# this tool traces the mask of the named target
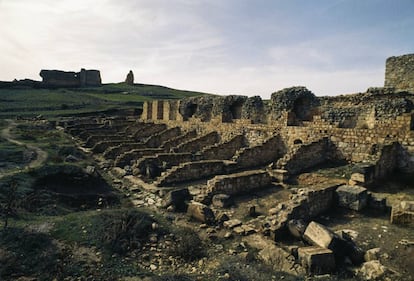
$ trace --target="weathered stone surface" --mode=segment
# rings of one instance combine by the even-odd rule
[[[414,92],[414,54],[408,54],[406,55],[389,57],[386,61],[385,83],[384,84],[385,87],[394,88],[400,90]]]
[[[187,203],[186,202],[192,199],[192,197],[189,192],[188,188],[184,188],[182,189],[174,190],[169,192],[164,199],[164,207],[166,208],[170,206],[174,206],[175,210],[180,211],[186,211],[187,207]]]
[[[229,207],[232,203],[233,200],[232,199],[229,195],[225,194],[217,194],[213,196],[212,201],[213,206],[219,208],[225,208]]]
[[[281,117],[283,112],[290,112],[294,113],[292,123],[296,123],[299,121],[305,121],[310,120],[313,114],[313,110],[320,104],[317,98],[314,94],[304,87],[291,87],[279,91],[272,94],[270,104],[272,119],[277,119]]]
[[[224,227],[226,227],[232,229],[234,228],[242,225],[242,222],[240,220],[236,219],[230,219],[232,220],[228,220],[223,223]]]
[[[191,202],[188,206],[187,213],[189,216],[201,222],[209,224],[213,224],[215,221],[215,216],[213,212],[210,208],[203,204],[198,202]]]
[[[348,208],[354,210],[359,211],[366,207],[368,202],[368,193],[366,188],[358,186],[354,186],[344,185],[337,188],[336,193],[338,197],[338,200],[339,206]]]
[[[387,268],[381,264],[378,260],[372,260],[374,261],[369,261],[364,263],[360,269],[359,272],[360,277],[364,279],[365,280],[377,280],[381,278],[386,274],[387,270]]]
[[[309,273],[316,274],[324,274],[334,272],[336,267],[334,254],[331,250],[323,248],[316,246],[311,246],[309,247],[302,247],[298,249],[298,257],[300,262],[303,267],[307,269]]]
[[[295,258],[289,253],[276,245],[271,241],[258,234],[254,234],[244,238],[248,245],[259,250],[258,257],[261,260],[266,264],[272,266],[274,270],[279,271],[285,272],[297,276],[303,276],[306,272],[304,268],[300,264],[296,263]]]
[[[364,256],[365,261],[369,262],[367,261],[379,260],[380,256],[381,250],[380,248],[373,248],[368,250],[367,250]]]
[[[132,70],[130,70],[126,77],[125,82],[128,85],[134,85],[134,75]]]
[[[303,220],[299,219],[300,220],[292,219],[294,220],[289,220],[287,225],[288,225],[289,232],[295,237],[300,239],[301,238],[302,238],[307,226],[305,222]]]
[[[339,237],[336,234],[326,227],[318,223],[311,221],[307,227],[303,236],[306,241],[313,245],[332,250],[334,252],[339,252],[343,249],[343,244]]]
[[[391,223],[396,224],[414,224],[414,201],[402,201],[392,206],[391,217]]]

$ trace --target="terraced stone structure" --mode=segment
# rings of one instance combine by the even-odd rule
[[[263,101],[260,97],[232,96],[204,96],[173,100],[145,101],[140,119],[125,118],[99,119],[65,124],[67,131],[83,141],[84,147],[94,152],[104,168],[112,171],[113,175],[140,188],[155,190],[161,193],[188,188],[193,200],[209,205],[214,195],[235,196],[279,186],[303,173],[325,165],[352,165],[354,170],[346,189],[352,193],[352,188],[359,189],[359,184],[367,187],[372,183],[398,171],[414,173],[414,79],[410,69],[414,69],[413,55],[387,59],[386,83],[384,88],[369,88],[366,92],[332,97],[318,97],[304,87],[291,87],[272,93],[270,101]],[[250,222],[265,235],[278,239],[286,233],[289,220],[304,219],[308,221],[335,206],[340,206],[335,198],[339,186],[344,185],[343,181],[338,184],[331,183],[291,192],[290,200],[273,206],[266,217]],[[368,206],[375,206],[376,199],[366,192]],[[318,253],[326,253],[318,248]],[[242,225],[249,229],[251,225]]]

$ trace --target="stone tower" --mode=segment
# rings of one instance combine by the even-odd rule
[[[389,57],[386,61],[385,81],[384,86],[387,87],[395,88],[395,90],[414,92],[414,54],[408,54],[406,55]]]
[[[128,85],[133,85],[134,83],[134,75],[132,71],[133,70],[130,70],[126,77],[125,83]]]

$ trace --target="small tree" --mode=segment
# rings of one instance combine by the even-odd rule
[[[8,226],[8,224],[9,218],[17,213],[18,198],[17,191],[17,183],[14,181],[12,181],[4,193],[4,197],[2,201],[0,203],[0,213],[3,217],[3,223],[4,221],[3,227],[5,230]]]

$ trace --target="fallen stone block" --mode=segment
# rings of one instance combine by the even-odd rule
[[[391,223],[396,224],[414,224],[414,201],[402,201],[392,206],[391,217]]]
[[[191,196],[188,189],[184,188],[185,189],[180,189],[171,191],[165,196],[163,204],[164,207],[167,208],[170,206],[173,206],[175,210],[185,212],[187,209],[187,201],[191,200]]]
[[[358,211],[362,210],[363,208],[367,206],[368,198],[368,193],[366,188],[360,186],[356,186],[342,185],[336,189],[336,193],[338,198],[338,202],[339,206],[347,208]]]
[[[344,244],[342,239],[336,234],[332,231],[326,227],[318,223],[312,221],[307,227],[305,231],[303,236],[304,240],[308,242],[313,245],[332,250],[336,255],[342,255],[343,251]]]
[[[242,225],[242,222],[240,220],[236,219],[230,219],[232,220],[228,220],[223,223],[223,226],[228,228],[232,229],[236,227],[238,227]]]
[[[191,202],[188,206],[187,213],[189,216],[201,222],[208,224],[214,224],[215,220],[215,217],[213,212],[210,208],[203,204],[198,202]]]
[[[217,194],[213,196],[212,201],[213,206],[219,208],[226,208],[230,206],[233,203],[232,200],[231,196],[226,194]]]
[[[245,240],[250,247],[255,248],[259,250],[258,254],[258,258],[265,263],[273,267],[273,269],[279,272],[281,271],[296,276],[303,276],[306,272],[304,268],[300,264],[296,263],[295,259],[290,253],[279,247],[275,243],[259,234],[252,234],[254,235],[247,236],[243,238],[243,242]]]
[[[298,255],[299,261],[302,266],[307,269],[308,273],[315,274],[324,274],[333,272],[336,268],[335,259],[334,255],[332,251],[328,249],[315,246],[311,246],[309,247],[303,247],[298,249]]]

